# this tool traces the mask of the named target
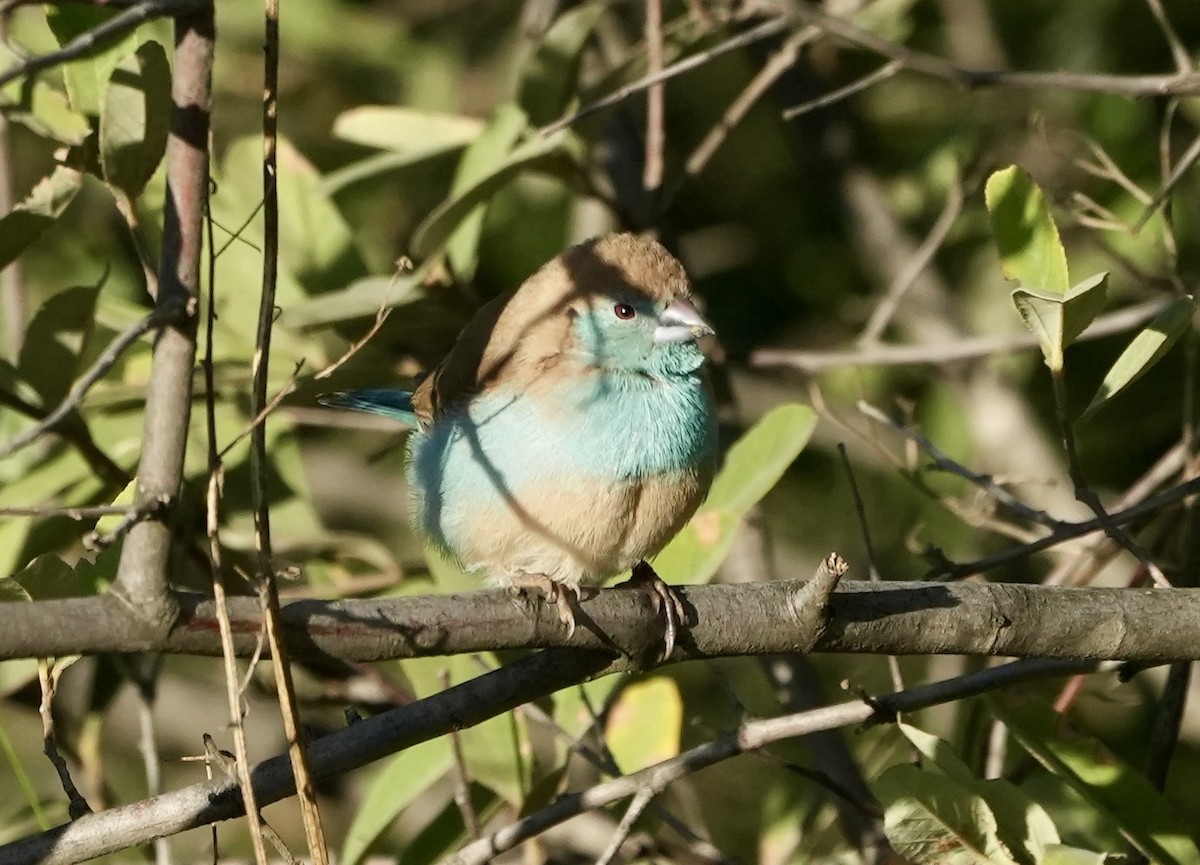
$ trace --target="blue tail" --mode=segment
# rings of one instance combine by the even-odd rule
[[[397,389],[379,388],[324,394],[318,397],[319,403],[330,407],[343,408],[371,413],[402,421],[414,426],[418,423],[413,405],[411,392]]]

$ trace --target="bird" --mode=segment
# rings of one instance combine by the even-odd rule
[[[682,264],[659,243],[631,232],[605,234],[568,248],[511,291],[482,306],[461,332],[446,358],[412,391],[388,387],[324,394],[322,404],[390,417],[413,425],[406,470],[414,521],[432,543],[491,584],[538,591],[557,606],[558,618],[572,636],[580,594],[629,569],[632,583],[650,588],[653,605],[664,620],[663,659],[671,654],[684,611],[679,596],[662,581],[647,562],[681,530],[705,498],[714,478],[717,456],[716,409],[700,339],[715,332],[695,306],[691,284]]]

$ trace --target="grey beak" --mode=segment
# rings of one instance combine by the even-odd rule
[[[654,332],[654,342],[658,344],[679,343],[694,341],[704,336],[714,334],[714,330],[704,319],[692,304],[688,300],[677,299],[664,309],[658,318],[658,325]]]

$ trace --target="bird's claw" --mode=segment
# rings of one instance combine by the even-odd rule
[[[525,573],[513,578],[513,587],[519,590],[534,589],[540,592],[546,602],[555,604],[559,621],[566,627],[568,641],[572,638],[576,629],[575,605],[579,603],[580,596],[578,587],[556,581],[544,575]]]
[[[623,585],[645,590],[656,614],[662,619],[664,628],[663,639],[663,650],[658,659],[661,662],[667,660],[673,653],[679,628],[686,619],[686,613],[682,599],[678,592],[662,580],[648,563],[641,561],[634,567],[630,579]]]

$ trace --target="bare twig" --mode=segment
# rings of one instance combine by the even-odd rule
[[[1166,75],[1126,75],[1061,72],[1027,72],[1000,70],[968,69],[936,56],[913,50],[872,33],[842,18],[824,13],[810,3],[796,3],[794,17],[814,25],[852,45],[901,63],[905,70],[920,73],[970,89],[992,87],[1063,90],[1133,96],[1187,95],[1200,92],[1200,73],[1183,72]]]
[[[620,822],[611,837],[609,844],[596,861],[596,865],[611,865],[632,830],[634,823],[654,800],[657,794],[652,788],[647,787],[637,791],[634,796]]]
[[[48,504],[39,506],[17,506],[0,508],[0,516],[30,516],[43,518],[60,517],[66,517],[77,521],[105,516],[116,515],[128,516],[138,511],[135,506],[115,505],[81,506],[65,506]]]
[[[665,85],[660,81],[650,86],[647,93],[645,155],[643,170],[643,187],[648,192],[653,192],[661,186],[664,172],[665,122]],[[661,74],[663,66],[662,0],[645,0],[645,37],[647,49],[647,75],[654,76]]]
[[[122,520],[111,530],[103,534],[93,531],[84,536],[83,543],[85,548],[94,551],[106,548],[127,535],[133,527],[146,520],[157,516],[164,512],[170,501],[164,497],[160,496],[155,498],[149,498],[130,508],[124,508],[125,514]]]
[[[674,782],[705,767],[763,747],[774,742],[840,727],[891,721],[900,711],[909,711],[972,696],[1019,682],[1097,668],[1093,665],[1078,666],[1061,662],[1019,662],[869,700],[856,700],[770,719],[744,721],[737,731],[631,775],[604,782],[582,792],[573,793],[491,835],[471,843],[443,861],[441,865],[482,865],[501,853],[580,813],[636,795],[646,796],[662,792]]]
[[[571,114],[542,128],[539,132],[542,136],[548,136],[596,112],[625,100],[629,97],[707,63],[720,56],[783,32],[791,26],[793,20],[790,16],[771,19],[712,47],[668,66],[655,75],[647,75],[588,105]]]
[[[76,820],[85,815],[93,813],[91,808],[72,780],[68,766],[58,750],[53,713],[53,703],[62,669],[55,660],[42,658],[38,662],[38,672],[42,698],[39,708],[42,724],[44,753],[51,762],[57,773],[62,787],[68,798],[68,813],[71,819]]]
[[[1166,41],[1171,53],[1177,72],[1186,73],[1193,69],[1189,52],[1171,24],[1159,0],[1146,0],[1148,6]]]
[[[904,67],[900,61],[892,60],[857,80],[823,95],[785,110],[782,117],[787,121],[808,113],[833,105],[892,77]]]
[[[939,365],[957,363],[1033,349],[1038,346],[1037,338],[1029,331],[1009,335],[967,338],[935,344],[906,346],[885,344],[844,351],[798,351],[786,349],[761,349],[751,354],[751,366],[763,368],[784,367],[810,374],[850,366],[895,366],[928,364]],[[1170,302],[1156,299],[1100,316],[1076,341],[1094,339],[1130,330],[1151,319]]]
[[[862,414],[897,431],[916,444],[930,456],[933,468],[952,473],[963,478],[983,490],[1015,515],[1053,531],[1060,529],[1064,524],[1043,511],[1027,505],[995,481],[991,475],[977,473],[950,458],[928,439],[913,429],[891,419],[888,415],[863,400],[856,405]]]
[[[455,773],[454,799],[459,811],[469,838],[474,839],[480,838],[480,824],[471,798],[470,787],[470,776],[463,751],[460,732],[455,729],[450,732],[450,742],[454,761]],[[443,690],[451,687],[449,670],[442,670],[441,675]]]
[[[937,253],[961,212],[963,204],[962,182],[956,170],[943,209],[930,231],[907,264],[890,283],[884,297],[873,311],[858,340],[860,346],[867,348],[875,343],[887,327],[904,297]]]
[[[734,127],[743,120],[753,106],[772,85],[796,62],[801,47],[814,38],[818,32],[815,28],[805,28],[791,35],[763,65],[739,95],[728,107],[719,122],[713,126],[693,151],[686,162],[685,177],[695,177],[701,173]]]
[[[205,379],[205,397],[208,458],[208,479],[206,493],[206,529],[215,612],[219,631],[227,702],[237,761],[230,768],[236,775],[243,802],[256,865],[266,865],[267,859],[264,837],[266,830],[256,800],[250,777],[250,761],[244,727],[244,709],[229,614],[220,536],[222,487],[224,474],[217,442],[214,342],[216,294],[215,280],[217,252],[214,242],[213,222],[210,211],[206,207],[207,247],[209,262],[209,297],[205,327],[205,352],[202,365]],[[206,752],[210,740],[205,737]]]
[[[203,737],[206,761],[218,767],[227,778],[233,779],[244,784],[250,773],[239,770],[236,757],[218,748],[214,739],[207,733]],[[300,865],[299,861],[290,851],[280,835],[260,816],[258,815],[262,835],[271,845],[286,865]]]
[[[124,487],[130,479],[130,475],[98,446],[81,414],[77,411],[72,411],[60,425],[57,434],[74,447],[89,466],[105,483],[117,487]],[[30,403],[13,393],[0,389],[0,406],[9,407],[34,420],[41,421],[46,417],[46,411]]]
[[[184,16],[202,11],[206,0],[144,0],[126,7],[118,14],[94,28],[83,33],[58,50],[41,55],[32,56],[0,73],[0,87],[22,77],[89,56],[112,42],[133,31],[143,23],[156,18],[172,16]]]
[[[178,324],[187,317],[188,311],[181,304],[175,304],[160,306],[118,335],[77,382],[59,404],[37,423],[0,448],[0,459],[7,457],[54,429],[78,409],[87,393],[96,383],[108,373],[125,351],[147,333],[171,325]]]
[[[306,736],[301,726],[289,658],[280,618],[280,605],[272,552],[269,504],[266,489],[267,448],[265,424],[257,423],[252,427],[250,464],[258,579],[258,593],[262,609],[266,640],[270,649],[284,730],[296,786],[309,854],[315,865],[327,865],[328,854],[306,750]],[[265,416],[272,330],[275,317],[275,298],[278,273],[279,225],[277,147],[279,48],[279,0],[265,0],[264,88],[263,107],[263,273],[253,370],[252,406],[256,417]]]

